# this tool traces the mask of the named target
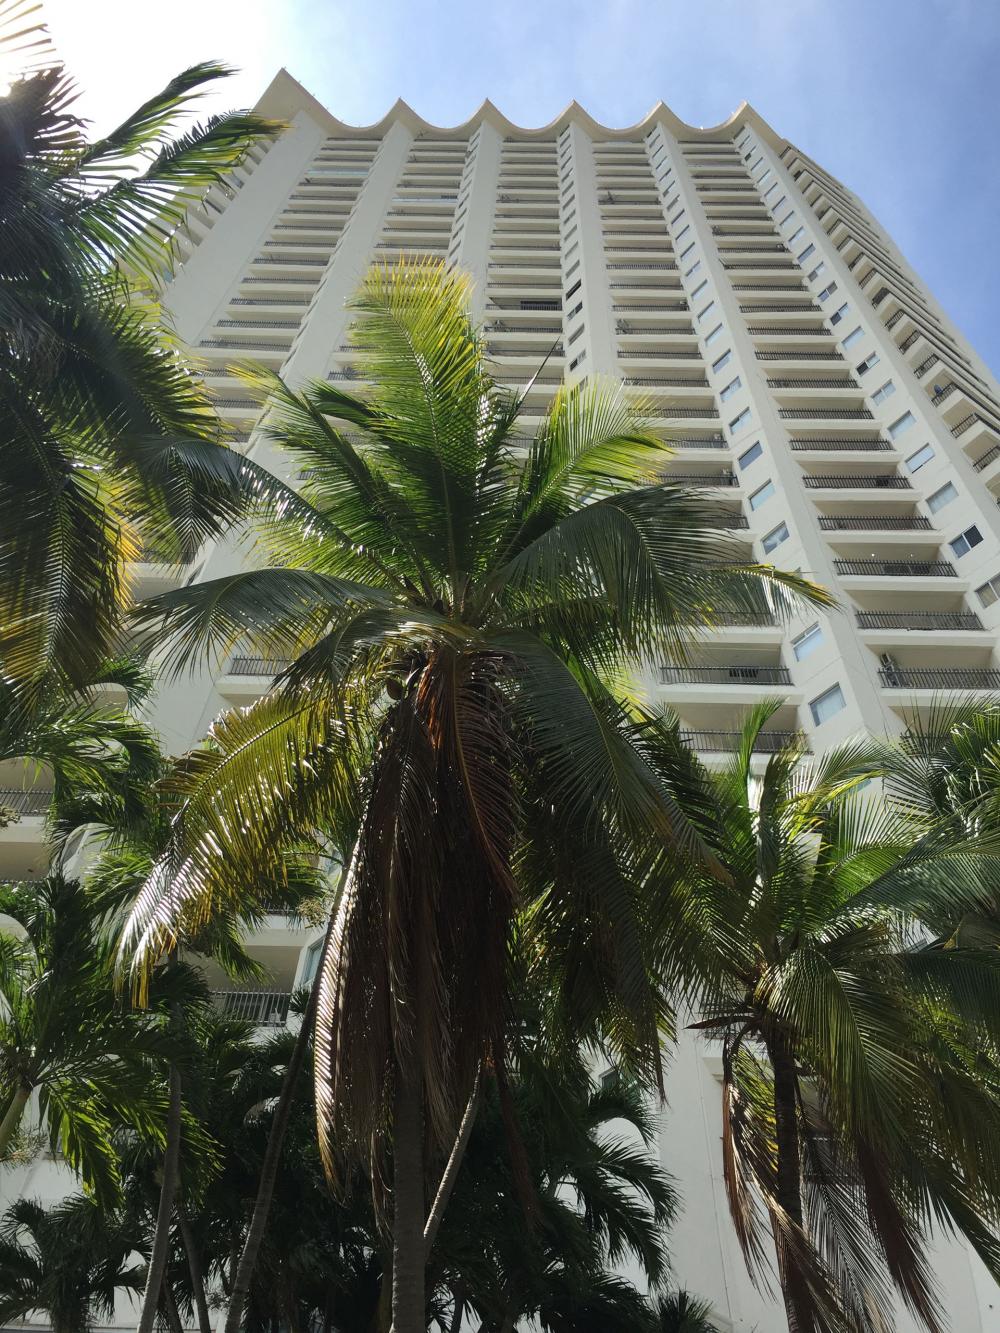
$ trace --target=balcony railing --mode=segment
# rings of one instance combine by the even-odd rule
[[[810,407],[808,408],[785,408],[779,409],[779,416],[783,419],[793,420],[810,419],[839,420],[873,420],[873,415],[868,409],[860,408],[842,408]]]
[[[686,667],[664,666],[660,669],[661,684],[712,684],[791,685],[791,679],[788,669],[782,666],[734,665],[725,667]]]
[[[780,351],[755,351],[755,358],[759,361],[800,361],[805,360],[821,362],[840,361],[845,360],[840,352],[832,348],[824,351],[814,351],[798,349],[787,349]],[[793,381],[797,387],[802,381]],[[852,387],[857,387],[852,380]]]
[[[948,561],[894,560],[866,559],[835,559],[834,564],[836,572],[841,575],[860,576],[917,577],[956,577],[956,571]]]
[[[897,629],[919,631],[981,631],[984,627],[977,614],[969,612],[934,612],[928,611],[870,612],[856,611],[856,621],[859,629],[868,630]]]
[[[933,530],[929,519],[921,515],[900,516],[875,514],[870,516],[854,515],[821,516],[819,520],[820,529],[828,531],[898,531]]]
[[[688,474],[666,475],[664,479],[675,485],[682,487],[686,486],[695,487],[737,487],[741,484],[739,478],[731,472],[725,472],[702,474]]]
[[[235,656],[228,661],[227,674],[272,678],[287,669],[290,664],[290,659],[280,658],[276,659],[251,656]]]
[[[1000,455],[1000,445],[995,445],[974,462],[974,466],[977,471],[982,471],[995,461]]]
[[[812,489],[892,489],[896,490],[911,489],[910,481],[906,478],[893,473],[880,475],[820,476],[807,476],[803,478],[805,487]]]
[[[48,810],[51,803],[53,794],[50,789],[35,789],[27,791],[14,788],[0,788],[0,811],[7,813],[11,812],[20,816],[35,816],[44,815]]]
[[[953,427],[951,431],[953,437],[958,438],[977,422],[978,422],[992,430],[998,429],[990,421],[978,412],[973,412],[968,415]]]
[[[786,326],[748,326],[748,332],[751,336],[760,337],[768,336],[811,337],[832,337],[826,328],[817,328]],[[790,350],[777,353],[757,354],[762,360],[765,356],[770,357],[787,357],[804,355]],[[798,310],[804,308],[797,305],[791,308]]]
[[[858,390],[860,386],[850,377],[828,378],[785,378],[767,377],[767,386],[774,389],[840,390],[845,389]]]
[[[708,380],[702,376],[624,376],[622,380],[623,385],[637,387],[689,387],[708,388]]]
[[[793,452],[817,451],[822,452],[862,451],[869,452],[892,452],[892,445],[879,437],[847,436],[840,439],[826,438],[811,439],[791,439],[790,446]]]
[[[895,666],[879,670],[880,683],[887,688],[940,689],[953,689],[958,690],[973,689],[1000,690],[1000,670],[993,668],[903,668]]]
[[[742,742],[742,732],[718,730],[681,731],[681,739],[692,748],[698,751],[719,752],[732,752],[737,750]],[[809,752],[810,748],[801,732],[790,731],[758,732],[753,748],[754,753],[773,754],[787,747],[793,747],[803,752]]]
[[[263,1027],[285,1027],[290,1007],[291,992],[272,991],[268,990],[230,991],[219,990],[212,993],[217,1008],[226,1015]]]
[[[775,627],[778,622],[774,615],[766,611],[734,610],[726,610],[718,609],[713,612],[712,617],[713,624],[718,627]]]

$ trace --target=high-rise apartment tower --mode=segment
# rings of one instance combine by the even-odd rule
[[[370,128],[344,126],[283,71],[258,107],[290,127],[190,215],[167,300],[179,332],[203,363],[210,392],[247,452],[293,481],[288,463],[254,432],[258,409],[228,369],[233,360],[253,359],[279,371],[293,385],[314,377],[353,379],[347,300],[371,261],[429,254],[472,273],[475,317],[484,323],[500,381],[531,386],[521,423],[528,436],[559,381],[614,375],[652,405],[652,423],[673,441],[670,477],[718,494],[750,556],[803,572],[834,590],[841,609],[829,615],[805,614],[790,624],[736,614],[681,665],[651,664],[650,695],[678,711],[695,747],[711,758],[732,748],[741,713],[760,698],[784,701],[760,743],[764,751],[795,731],[820,751],[859,731],[899,731],[907,710],[926,707],[938,693],[1000,690],[1000,388],[872,216],[852,193],[744,105],[725,124],[704,131],[684,124],[662,104],[630,130],[605,129],[575,104],[547,128],[521,130],[487,102],[467,124],[446,131],[430,126],[402,102]],[[678,1176],[686,1206],[671,1242],[678,1278],[712,1301],[720,1327],[762,1333],[784,1326],[779,1306],[752,1291],[729,1223],[721,1180],[718,1062],[710,1047],[684,1041],[673,1060],[660,1146],[664,1163]],[[197,742],[221,708],[259,696],[281,663],[237,656],[196,678],[163,685],[153,718],[173,752]],[[265,1024],[285,1022],[289,992],[316,969],[318,934],[274,916],[251,944],[273,977],[273,991],[227,996],[223,1003]],[[963,1247],[943,1244],[938,1259],[953,1328],[1000,1331],[1000,1293]],[[38,868],[43,795],[26,795],[26,818],[0,833],[0,875]],[[139,594],[235,568],[247,557],[226,544],[206,552],[198,569],[138,568]],[[17,1191],[37,1192],[38,1167],[18,1175]]]

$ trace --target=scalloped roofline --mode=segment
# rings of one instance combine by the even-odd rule
[[[466,138],[479,124],[488,123],[505,135],[512,134],[526,139],[551,138],[569,124],[577,124],[593,137],[633,140],[646,134],[656,123],[662,123],[677,137],[729,140],[738,124],[749,123],[773,143],[785,143],[747,101],[743,101],[727,119],[714,127],[695,127],[684,122],[661,100],[635,125],[623,128],[606,126],[597,121],[575,99],[547,125],[534,128],[519,126],[507,117],[487,97],[469,119],[459,125],[447,127],[437,126],[421,117],[400,97],[381,120],[366,126],[351,125],[340,120],[282,66],[255,107],[262,114],[287,120],[304,110],[325,125],[330,133],[353,137],[382,137],[395,123],[402,123],[415,135],[428,133],[443,137]]]

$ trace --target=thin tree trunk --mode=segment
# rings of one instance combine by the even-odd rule
[[[11,1142],[20,1124],[31,1095],[31,1088],[19,1083],[14,1093],[0,1124],[0,1160],[6,1156]]]
[[[273,1115],[252,1214],[230,1294],[228,1312],[223,1333],[239,1333],[261,1244],[265,1235],[269,1211],[273,1198],[284,1140],[293,1107],[297,1082],[307,1053],[315,1015],[317,986],[313,985],[284,1077],[280,1093]]]
[[[162,1310],[171,1333],[184,1333],[183,1326],[177,1306],[168,1282],[164,1281],[162,1287]]]
[[[795,1058],[781,1045],[768,1042],[768,1052],[772,1067],[777,1161],[776,1198],[789,1220],[801,1230],[803,1224],[801,1189],[801,1149],[797,1113]],[[807,1314],[799,1312],[795,1292],[785,1270],[788,1266],[780,1261],[783,1247],[779,1242],[779,1271],[789,1333],[797,1333],[811,1325]]]
[[[176,1064],[171,1062],[169,1080],[169,1104],[161,1189],[142,1305],[136,1333],[153,1333],[168,1260],[169,1230],[178,1183],[182,1118],[182,1088],[180,1072]]]
[[[481,1070],[476,1077],[472,1093],[468,1102],[427,1219],[423,1232],[425,1265],[428,1259],[457,1178],[471,1135],[481,1102]]]
[[[182,1204],[176,1208],[176,1216],[190,1274],[195,1308],[200,1333],[212,1333],[210,1316],[207,1301],[201,1257],[184,1208]]]
[[[393,1333],[392,1314],[393,1268],[391,1247],[389,1251],[383,1258],[382,1275],[374,1327],[377,1333]]]
[[[425,1213],[424,1184],[422,1093],[421,1073],[416,1053],[410,1049],[402,1060],[397,1057],[397,1068],[393,1123],[393,1267],[392,1312],[394,1333],[426,1333],[425,1262],[423,1230]]]
[[[449,1325],[448,1333],[459,1333],[465,1310],[465,1288],[463,1283],[458,1282],[453,1290],[454,1309]]]

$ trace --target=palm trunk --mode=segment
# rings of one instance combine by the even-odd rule
[[[184,1333],[183,1326],[177,1306],[168,1282],[164,1282],[162,1288],[162,1311],[170,1333]]]
[[[273,1115],[256,1197],[246,1237],[232,1286],[224,1333],[239,1333],[261,1244],[265,1235],[269,1211],[273,1198],[284,1139],[293,1107],[297,1082],[307,1052],[315,1014],[317,986],[313,985],[283,1080],[278,1102]]]
[[[448,1333],[459,1333],[465,1310],[465,1288],[463,1283],[458,1282],[453,1290],[454,1309],[449,1325]]]
[[[180,1146],[182,1119],[182,1088],[180,1072],[175,1062],[170,1065],[169,1088],[169,1104],[161,1190],[137,1333],[153,1333],[164,1280],[168,1256],[170,1222],[179,1179]]]
[[[8,1152],[10,1144],[21,1122],[26,1107],[31,1095],[31,1088],[19,1083],[14,1093],[0,1124],[0,1159],[4,1158]]]
[[[182,1204],[176,1211],[178,1226],[187,1261],[192,1284],[192,1290],[199,1329],[199,1333],[212,1333],[210,1317],[207,1302],[202,1263],[200,1254],[186,1214]]]
[[[801,1149],[797,1116],[796,1078],[794,1057],[782,1046],[768,1042],[768,1051],[773,1073],[773,1087],[777,1157],[776,1198],[789,1220],[801,1230],[803,1225],[801,1190]],[[798,1311],[796,1292],[788,1279],[787,1266],[782,1260],[783,1246],[779,1244],[779,1273],[789,1333],[797,1333],[810,1326],[810,1318]]]
[[[477,1074],[472,1093],[468,1102],[454,1143],[439,1184],[423,1233],[425,1260],[426,1264],[455,1184],[461,1164],[465,1154],[478,1112],[481,1099],[481,1074]]]
[[[398,1057],[393,1122],[393,1265],[392,1310],[394,1333],[426,1333],[424,1215],[424,1183],[422,1095],[422,1081],[417,1054],[411,1049],[402,1058]]]

